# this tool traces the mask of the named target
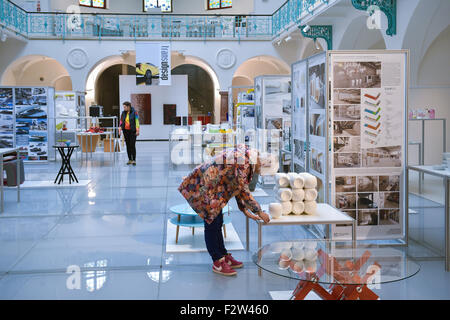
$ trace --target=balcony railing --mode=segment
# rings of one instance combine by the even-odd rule
[[[299,24],[300,20],[309,14],[312,14],[312,10],[319,5],[328,5],[328,0],[288,0],[272,15],[187,15],[165,14],[107,14],[85,13],[78,14],[60,13],[39,13],[26,11],[7,0],[0,0],[0,24],[14,32],[30,39],[119,39],[123,40],[132,39],[199,40],[270,40],[279,35],[290,26],[294,24]]]
[[[58,14],[52,13],[34,13],[29,15],[29,27],[28,34],[29,38],[80,39],[113,39],[117,38],[124,39],[141,39],[200,40],[210,40],[215,39],[228,40],[272,39],[272,29],[271,16],[242,16],[188,15],[155,15],[141,14],[137,15],[119,14],[110,15],[106,14],[87,14],[71,15],[63,13]]]

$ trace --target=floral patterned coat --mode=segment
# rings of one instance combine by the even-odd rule
[[[233,149],[228,149],[217,155],[207,162],[195,168],[184,180],[181,184],[178,189],[196,213],[209,224],[221,213],[222,209],[229,201],[234,196],[238,206],[241,211],[247,209],[256,214],[261,213],[261,208],[257,201],[253,198],[248,186],[253,176],[253,169],[250,160],[249,148],[243,145],[240,145]]]

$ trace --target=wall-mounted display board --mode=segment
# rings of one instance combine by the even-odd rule
[[[280,155],[280,161],[284,158],[282,149],[284,144],[282,135],[283,131],[290,130],[285,126],[291,123],[292,118],[291,95],[291,76],[285,75],[264,75],[255,78],[255,120],[257,131],[257,146],[260,151],[273,153]],[[263,184],[274,184],[273,177],[265,177],[261,178]]]
[[[54,136],[48,134],[49,130],[54,130],[54,123],[48,120],[54,117],[54,97],[55,93],[54,88],[46,87],[0,87],[0,145],[3,147],[16,147],[20,148],[19,155],[23,160],[36,162],[49,160],[49,145],[54,145]]]
[[[330,188],[322,188],[325,201],[348,214],[357,220],[357,239],[403,239],[405,228],[405,170],[407,150],[406,135],[406,120],[408,77],[408,52],[404,50],[372,51],[330,51],[316,55],[296,63],[292,66],[293,92],[293,171],[307,171],[317,176],[325,186],[325,181],[330,181]],[[331,236],[335,239],[351,239],[351,226],[338,225],[331,228]],[[306,74],[306,115],[301,108],[305,88],[302,74]]]
[[[55,91],[55,114],[56,126],[57,130],[61,130],[61,128],[65,127],[64,131],[65,130],[75,130],[77,127],[77,121],[80,122],[81,120],[77,117],[84,117],[86,113],[85,108],[85,94],[80,92],[66,91]],[[78,127],[80,126],[78,123]]]
[[[227,116],[230,127],[235,129],[237,125],[238,119],[238,113],[237,111],[238,103],[249,102],[253,102],[254,98],[254,93],[246,94],[250,90],[254,88],[250,86],[232,86],[228,88],[228,112]]]
[[[255,99],[254,101],[255,96],[253,88],[246,91],[238,93],[236,108],[236,129],[241,129],[245,139],[244,138],[245,142],[249,142],[250,137],[249,133],[255,130]]]

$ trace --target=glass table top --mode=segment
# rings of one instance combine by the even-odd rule
[[[266,245],[259,249],[253,256],[254,263],[264,270],[283,277],[326,284],[358,285],[367,284],[379,284],[399,281],[413,276],[419,272],[420,266],[400,250],[391,247],[355,242],[353,247],[351,241],[311,240],[296,240],[290,241],[277,242]]]

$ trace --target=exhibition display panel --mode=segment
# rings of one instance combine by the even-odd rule
[[[292,120],[292,169],[296,172],[306,171],[317,177],[318,181],[318,202],[329,202],[329,190],[326,183],[329,172],[328,160],[329,155],[328,148],[329,144],[328,139],[329,134],[327,99],[328,93],[326,82],[327,71],[326,56],[325,52],[310,57],[295,63],[292,66],[292,101],[293,105]]]
[[[357,239],[386,239],[405,240],[406,208],[405,166],[407,162],[406,123],[408,76],[408,52],[404,50],[371,51],[328,51],[295,63],[292,68],[294,109],[293,116],[293,170],[299,172],[304,170],[318,177],[325,187],[319,192],[327,202],[346,213],[357,221]],[[349,239],[351,235],[351,226],[340,225],[333,226],[331,236],[335,239]],[[326,181],[330,181],[330,188],[327,187]],[[306,106],[303,112],[302,105]]]
[[[20,158],[29,162],[44,162],[55,159],[50,155],[48,146],[54,143],[54,137],[48,133],[54,130],[54,124],[48,120],[54,116],[54,88],[48,87],[0,87],[0,126],[1,130],[0,135],[0,146],[5,148],[18,147]]]
[[[256,147],[261,151],[279,155],[280,163],[281,167],[284,163],[284,148],[283,131],[289,131],[291,120],[291,77],[282,75],[264,75],[255,78],[254,87],[255,85],[255,115],[256,137]],[[262,184],[274,184],[274,180],[273,176],[265,176],[260,178]]]
[[[254,102],[254,95],[250,93],[248,94],[246,93],[250,90],[254,88],[250,86],[231,86],[228,90],[228,112],[227,117],[229,125],[230,123],[231,128],[235,128],[237,126],[238,118],[238,113],[237,109],[238,107],[238,103]],[[236,96],[236,101],[235,99]]]

